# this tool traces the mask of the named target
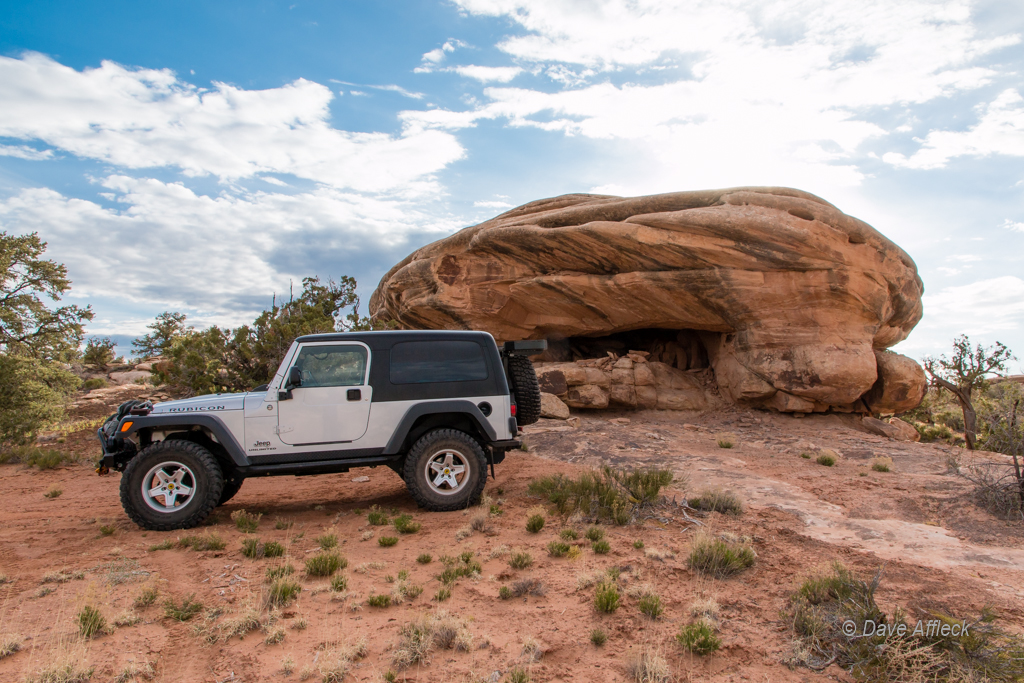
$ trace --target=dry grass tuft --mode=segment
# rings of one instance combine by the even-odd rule
[[[155,676],[155,670],[153,665],[146,661],[141,662],[129,661],[114,679],[114,683],[131,683],[140,680],[152,680]]]
[[[16,653],[21,649],[21,644],[22,638],[19,636],[7,634],[0,636],[0,659],[3,659]]]
[[[705,511],[718,512],[723,514],[740,515],[743,511],[743,505],[740,499],[732,492],[719,489],[705,489],[697,496],[689,500],[688,504],[693,508]]]
[[[658,649],[644,645],[640,652],[630,657],[626,664],[627,675],[637,683],[668,683],[671,679],[671,672],[667,661]]]
[[[708,576],[721,577],[730,576],[753,566],[756,559],[756,554],[751,546],[747,542],[738,539],[734,541],[727,538],[714,538],[706,533],[700,533],[695,537],[689,556],[689,566],[696,571]]]
[[[402,627],[399,642],[394,651],[392,662],[396,669],[402,670],[416,663],[425,661],[433,649],[451,649],[465,651],[471,650],[473,637],[466,621],[443,610],[439,610],[433,614],[424,615]]]

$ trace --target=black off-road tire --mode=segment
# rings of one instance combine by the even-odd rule
[[[512,389],[515,399],[517,412],[516,416],[517,424],[521,426],[528,425],[535,423],[540,419],[541,411],[541,394],[538,381],[534,367],[529,358],[525,356],[510,355],[507,360],[509,373],[512,383]]]
[[[452,511],[466,508],[479,503],[486,482],[487,462],[483,449],[475,439],[466,433],[452,429],[437,429],[422,436],[413,446],[406,457],[403,477],[410,493],[420,506],[431,511]],[[464,481],[456,493],[445,495],[437,492],[426,478],[425,470],[429,461],[444,450],[452,450],[462,456],[469,470]]]
[[[224,489],[224,478],[221,468],[212,454],[199,444],[182,440],[165,440],[148,446],[129,462],[122,476],[120,484],[120,495],[123,508],[133,522],[148,530],[163,531],[192,528],[202,523],[216,507]],[[169,513],[159,512],[149,507],[143,498],[142,489],[143,480],[151,469],[163,462],[178,462],[192,470],[195,478],[193,497],[179,510]]]
[[[224,486],[219,500],[217,505],[222,506],[234,497],[241,488],[245,478],[229,471],[224,474]]]

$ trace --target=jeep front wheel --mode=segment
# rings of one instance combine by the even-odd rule
[[[220,501],[224,486],[224,476],[212,453],[196,443],[180,440],[166,440],[148,446],[129,462],[120,481],[120,495],[122,504],[129,517],[141,527],[152,530],[163,531],[195,527],[204,521]]]
[[[449,511],[466,508],[471,505],[478,503],[486,482],[486,460],[483,450],[477,441],[464,432],[451,429],[438,429],[423,436],[413,446],[405,460],[404,477],[408,490],[420,506],[432,511]]]

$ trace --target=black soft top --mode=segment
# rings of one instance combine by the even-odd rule
[[[399,330],[316,334],[298,337],[295,341],[299,343],[322,342],[362,342],[371,349],[370,372],[370,383],[373,388],[372,402],[407,400],[445,399],[473,396],[507,395],[509,391],[502,362],[496,342],[489,333],[480,331],[414,330]],[[472,341],[478,343],[483,349],[488,366],[488,377],[484,380],[427,383],[421,384],[392,384],[390,377],[390,351],[395,344],[412,341],[440,342],[451,341]]]

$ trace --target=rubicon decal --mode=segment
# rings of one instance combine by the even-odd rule
[[[200,406],[178,407],[173,407],[168,409],[169,412],[189,412],[212,411],[224,410],[227,408],[223,405],[217,405],[215,406]]]

